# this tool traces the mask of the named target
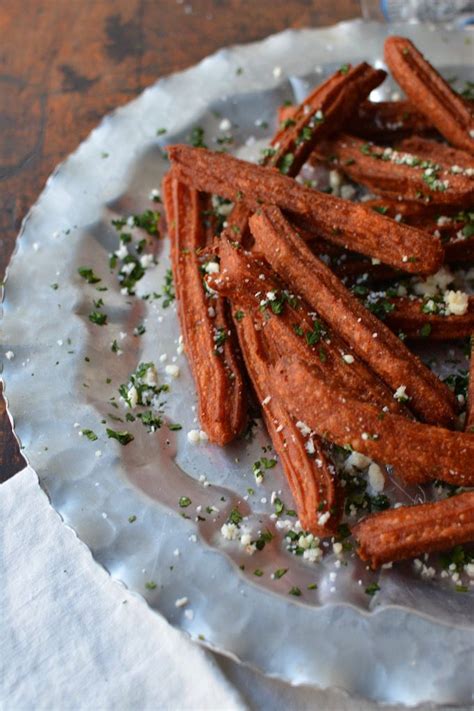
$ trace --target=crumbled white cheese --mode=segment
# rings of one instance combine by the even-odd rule
[[[326,512],[318,516],[318,523],[320,526],[324,526],[330,518],[331,514],[329,511],[326,511]]]
[[[200,434],[199,430],[192,430],[188,431],[187,436],[188,441],[193,444],[198,444],[200,441]]]
[[[236,524],[231,522],[229,523],[224,523],[221,528],[221,533],[223,537],[227,540],[236,540],[238,533],[238,528]]]
[[[263,405],[261,406],[265,406],[269,404],[271,400],[271,396],[269,395],[265,397],[261,404]]]
[[[351,200],[354,196],[356,194],[356,190],[352,185],[348,184],[343,184],[340,188],[340,197],[343,199],[347,200]]]
[[[150,267],[154,264],[154,258],[153,254],[145,254],[140,257],[140,264],[144,270]]]
[[[311,434],[311,428],[303,422],[301,421],[297,421],[296,424],[297,429],[300,431],[303,436],[307,436]]]
[[[385,484],[385,477],[381,468],[375,463],[371,463],[368,469],[368,478],[369,484],[372,490],[376,493],[383,491]]]
[[[131,409],[133,409],[137,406],[138,402],[138,392],[135,386],[133,384],[128,390],[128,401],[127,403]]]
[[[342,357],[345,363],[350,364],[354,363],[354,357],[350,354],[343,354]]]
[[[364,469],[370,465],[372,460],[364,455],[360,453],[353,451],[345,462],[344,467],[346,470],[350,468],[355,468],[359,470]]]
[[[119,249],[114,252],[115,256],[119,259],[125,259],[128,255],[128,250],[125,244],[122,243],[119,248]]]
[[[169,364],[165,366],[165,373],[170,376],[176,378],[178,378],[180,373],[180,367],[174,364]]]
[[[187,597],[184,597],[176,599],[175,603],[175,607],[179,608],[187,605],[189,601]]]
[[[152,387],[158,385],[158,375],[155,366],[151,365],[146,371],[143,379],[143,383],[148,386]]]
[[[227,118],[223,118],[219,124],[219,130],[224,132],[230,130],[232,126],[231,121]]]
[[[220,267],[219,263],[214,261],[210,261],[205,264],[204,269],[207,274],[219,273],[220,269]]]
[[[14,352],[10,350],[9,350],[5,353],[5,357],[10,361],[13,360],[13,359],[15,356]]]
[[[463,315],[467,313],[469,305],[469,298],[465,292],[449,290],[444,293],[444,300],[446,304],[446,314]]]
[[[343,547],[342,543],[338,542],[335,542],[333,545],[333,551],[335,555],[340,555],[343,551]]]
[[[407,400],[408,398],[407,394],[406,393],[406,385],[402,385],[398,387],[393,396],[394,398],[395,399],[402,402]]]
[[[312,563],[316,562],[321,559],[322,555],[322,550],[318,547],[313,547],[308,549],[303,552],[303,559],[308,561]]]
[[[339,190],[342,184],[342,177],[341,173],[337,170],[330,170],[329,175],[329,184],[332,190],[333,194],[339,194]]]
[[[414,284],[414,290],[416,294],[427,298],[436,296],[440,292],[444,292],[448,285],[453,281],[454,277],[448,268],[442,267],[436,274],[428,276],[426,280],[418,282]]]

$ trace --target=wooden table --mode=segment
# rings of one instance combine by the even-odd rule
[[[327,25],[360,15],[360,4],[355,0],[27,0],[3,0],[0,9],[0,226],[2,238],[0,242],[0,269],[4,275],[22,219],[36,198],[53,168],[79,144],[106,113],[130,100],[159,77],[193,64],[223,45],[254,41],[289,27],[295,28]],[[0,481],[5,480],[24,467],[24,462],[14,437],[0,395]]]

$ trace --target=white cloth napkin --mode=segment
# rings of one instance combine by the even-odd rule
[[[359,711],[378,708],[375,704],[351,700],[340,691],[325,692],[303,687],[297,688],[264,677],[202,648],[174,629],[159,615],[152,612],[141,599],[128,592],[95,563],[87,550],[61,521],[39,486],[34,472],[28,467],[0,487],[0,707],[16,711],[57,711],[100,709],[154,711],[158,709],[220,711],[249,708],[278,710]]]

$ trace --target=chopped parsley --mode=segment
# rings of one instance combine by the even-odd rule
[[[279,168],[280,172],[284,174],[288,174],[292,165],[294,161],[294,153],[287,153],[280,159],[279,164]]]
[[[260,532],[259,537],[254,541],[256,548],[260,551],[264,549],[265,545],[273,540],[273,534],[268,530],[264,530],[266,531]]]
[[[374,596],[376,592],[380,590],[380,586],[376,583],[372,583],[365,588],[365,593],[370,596]]]
[[[108,438],[115,439],[123,446],[125,446],[134,440],[134,436],[127,431],[117,431],[107,428],[106,431]]]
[[[91,322],[97,325],[102,326],[107,324],[107,314],[102,313],[98,311],[94,311],[90,313],[88,317]]]
[[[78,267],[78,272],[80,276],[84,279],[90,284],[95,284],[101,281],[101,278],[97,276],[94,272],[92,268],[86,267]]]
[[[203,149],[208,147],[204,141],[204,135],[205,133],[203,128],[199,126],[195,126],[192,130],[188,138],[191,145],[196,148],[202,147]]]
[[[133,220],[133,226],[138,227],[145,230],[149,235],[154,236],[159,236],[159,231],[158,226],[161,215],[159,212],[153,210],[147,209],[143,213],[139,214],[135,214],[132,216]]]
[[[275,579],[279,579],[283,577],[288,571],[288,569],[286,568],[278,568],[273,574],[273,578]]]
[[[168,308],[174,301],[176,297],[174,289],[173,276],[171,269],[167,269],[166,271],[163,288],[162,289],[162,294],[158,294],[156,298],[162,298],[163,300],[161,304],[163,308]]]
[[[190,498],[186,496],[182,496],[179,500],[179,505],[181,508],[185,508],[191,505],[192,503],[191,499]]]
[[[130,515],[128,518],[128,522],[130,523],[134,523],[137,519],[137,516],[135,515]]]
[[[98,438],[97,434],[92,430],[90,429],[82,429],[81,432],[82,436],[84,436],[91,441],[96,441]]]
[[[294,596],[298,597],[302,595],[300,588],[296,586],[294,586],[289,590],[289,594]]]
[[[243,517],[238,508],[234,508],[231,512],[228,519],[228,522],[235,524],[237,526],[240,524],[243,519]]]

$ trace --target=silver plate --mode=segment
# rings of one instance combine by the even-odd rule
[[[259,121],[273,126],[276,107],[289,97],[300,99],[310,85],[345,62],[366,59],[379,65],[387,27],[356,21],[321,30],[287,31],[258,43],[221,50],[195,67],[157,82],[134,101],[110,115],[51,176],[43,193],[26,218],[8,274],[3,320],[3,347],[16,355],[4,363],[7,402],[18,438],[53,506],[111,575],[142,596],[170,622],[216,650],[290,683],[334,687],[380,701],[413,704],[428,700],[443,703],[468,703],[472,694],[472,598],[415,576],[409,564],[381,572],[379,594],[369,598],[363,590],[374,577],[353,560],[337,569],[330,548],[322,564],[312,566],[287,553],[280,533],[261,551],[249,557],[240,546],[221,537],[220,528],[234,505],[247,515],[254,529],[272,527],[270,493],[277,490],[288,505],[291,500],[279,465],[269,472],[263,485],[256,488],[251,466],[261,455],[268,438],[260,428],[252,445],[239,443],[223,450],[206,445],[190,445],[185,434],[196,427],[193,386],[184,355],[176,353],[179,334],[175,308],[162,309],[159,301],[122,297],[116,278],[107,267],[108,254],[119,247],[110,219],[148,209],[150,189],[157,188],[167,167],[159,144],[183,140],[196,123],[205,127],[208,138],[219,134],[220,116],[230,118],[238,154],[249,154],[248,136],[264,141],[272,131],[255,125]],[[112,410],[108,402],[140,361],[155,361],[161,381],[171,383],[166,418],[184,425],[182,432],[171,432],[166,426],[153,435],[136,423],[128,425],[136,440],[125,448],[106,438],[104,420]],[[409,35],[444,71],[465,76],[473,55],[468,34],[405,25],[398,31]],[[159,265],[148,272],[139,289],[160,292],[168,263],[166,242],[156,246]],[[77,269],[84,264],[94,269],[109,290],[100,294],[78,276]],[[102,328],[88,322],[93,299],[104,298],[109,324]],[[158,356],[176,357],[181,373],[178,379],[169,379]],[[195,522],[196,506],[219,508],[219,513]],[[100,435],[95,443],[77,434],[86,427]],[[290,568],[285,576],[274,581],[270,574],[278,568]],[[124,352],[120,357],[111,352],[110,345],[116,338]],[[190,497],[193,505],[183,510],[177,505],[181,496]],[[288,595],[291,586],[299,586],[304,594],[299,599]],[[133,329],[142,322],[147,326],[144,336],[133,336]],[[187,605],[176,607],[176,599],[188,597]],[[261,578],[253,574],[257,567],[265,573]],[[306,589],[315,580],[318,590]],[[161,126],[168,132],[157,138]]]

